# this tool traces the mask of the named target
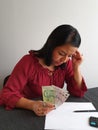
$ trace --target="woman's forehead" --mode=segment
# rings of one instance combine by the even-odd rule
[[[72,53],[77,51],[78,48],[77,47],[73,47],[73,46],[69,44],[64,44],[66,45],[59,46],[58,49],[64,51],[71,52],[69,53],[73,52]]]

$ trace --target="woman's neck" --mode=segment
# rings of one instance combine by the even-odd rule
[[[55,67],[53,65],[47,66],[44,61],[43,59],[39,58],[38,57],[39,63],[44,67],[42,68],[46,68],[50,70],[50,71],[54,71],[55,69]]]

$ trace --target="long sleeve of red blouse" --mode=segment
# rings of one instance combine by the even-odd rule
[[[3,89],[1,90],[0,95],[0,104],[4,105],[3,104],[6,106],[6,109],[10,109],[14,108],[17,101],[22,97],[23,97],[22,93],[21,93],[30,75],[30,71],[32,62],[29,61],[32,61],[30,56],[29,55],[25,55],[16,65],[9,79]]]

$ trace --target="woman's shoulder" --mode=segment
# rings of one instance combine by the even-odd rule
[[[24,55],[20,60],[24,61],[28,61],[35,62],[37,61],[37,59],[33,52],[34,51],[29,51],[29,53]]]
[[[32,53],[29,51],[29,53],[22,56],[20,60],[17,62],[16,66],[20,66],[25,67],[32,66],[33,64],[33,67],[35,63],[38,62],[36,56]]]

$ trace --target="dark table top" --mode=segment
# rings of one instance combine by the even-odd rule
[[[4,107],[0,107],[0,130],[44,130],[45,119],[45,115],[44,117],[39,117],[34,114],[34,112],[28,110],[20,109],[14,109],[10,111],[5,110]],[[67,101],[68,102],[92,102],[96,109],[98,110],[98,87],[94,88],[92,88],[87,91],[83,98],[79,98],[70,96]]]

